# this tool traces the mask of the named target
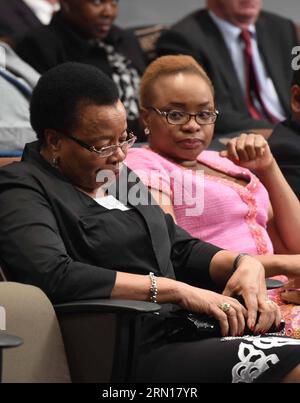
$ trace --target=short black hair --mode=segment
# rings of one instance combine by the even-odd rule
[[[294,70],[292,82],[292,85],[298,85],[300,88],[300,67],[298,70]]]
[[[45,138],[45,129],[52,129],[63,132],[73,130],[76,126],[80,115],[79,110],[80,104],[113,105],[119,100],[118,90],[113,81],[99,69],[90,65],[72,62],[68,62],[57,66],[47,71],[39,80],[33,92],[30,105],[30,119],[32,127],[36,133],[39,140],[43,145]]]

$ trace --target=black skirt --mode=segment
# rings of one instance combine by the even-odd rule
[[[300,363],[300,340],[271,335],[269,336],[253,336],[218,338],[211,338],[190,342],[163,343],[159,346],[154,344],[151,349],[150,344],[140,355],[136,375],[136,382],[148,382],[193,383],[242,383],[265,382],[275,383],[279,382],[295,367]]]

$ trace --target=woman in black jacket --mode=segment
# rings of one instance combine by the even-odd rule
[[[147,190],[135,175],[122,164],[128,149],[135,140],[134,135],[127,132],[126,114],[114,83],[97,69],[86,65],[67,63],[50,70],[41,78],[34,91],[31,102],[31,123],[38,136],[38,142],[29,144],[24,152],[23,161],[0,169],[0,257],[15,280],[40,286],[55,302],[93,298],[118,298],[157,302],[163,305],[161,314],[144,318],[137,368],[137,380],[147,382],[267,382],[288,381],[300,382],[300,341],[277,336],[256,336],[267,331],[274,322],[277,327],[281,321],[278,306],[267,299],[263,265],[255,259],[221,249],[193,238],[175,224],[153,201]],[[220,324],[220,336],[216,337],[171,342],[168,332],[169,319],[179,308],[186,313],[212,315]],[[246,324],[255,335],[243,337]],[[241,305],[234,296],[242,296],[246,306]]]

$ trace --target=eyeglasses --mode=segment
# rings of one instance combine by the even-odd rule
[[[114,154],[116,150],[120,147],[123,152],[127,152],[128,149],[133,146],[133,145],[137,138],[131,131],[128,135],[129,139],[119,144],[114,145],[110,146],[102,147],[98,149],[97,148],[86,143],[76,137],[73,136],[65,133],[61,133],[64,135],[75,142],[82,147],[86,149],[91,152],[94,152],[101,157],[108,157]]]
[[[90,1],[92,4],[97,6],[100,5],[110,4],[114,6],[117,6],[119,2],[119,0],[90,0]]]
[[[195,117],[196,122],[200,125],[207,125],[215,123],[216,120],[219,113],[217,110],[211,111],[206,110],[195,113],[194,114],[182,111],[173,110],[166,112],[167,111],[162,111],[154,107],[150,107],[146,109],[154,110],[158,114],[166,118],[167,122],[172,125],[183,125],[189,122],[192,117]]]

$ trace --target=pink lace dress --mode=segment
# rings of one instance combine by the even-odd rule
[[[266,190],[257,177],[248,170],[240,167],[225,158],[220,157],[218,152],[210,151],[204,151],[198,157],[199,162],[223,174],[236,178],[242,179],[248,183],[244,186],[220,176],[209,175],[186,169],[175,163],[166,159],[147,148],[129,149],[126,161],[127,165],[138,174],[146,185],[167,194],[173,202],[175,216],[178,224],[193,236],[214,244],[222,248],[255,255],[273,253],[273,248],[271,240],[267,232],[269,198]],[[284,303],[280,297],[280,290],[271,290],[268,295],[280,305],[283,316],[287,323],[286,332],[290,337],[300,338],[300,307]],[[284,282],[288,279],[284,276],[275,276]]]

